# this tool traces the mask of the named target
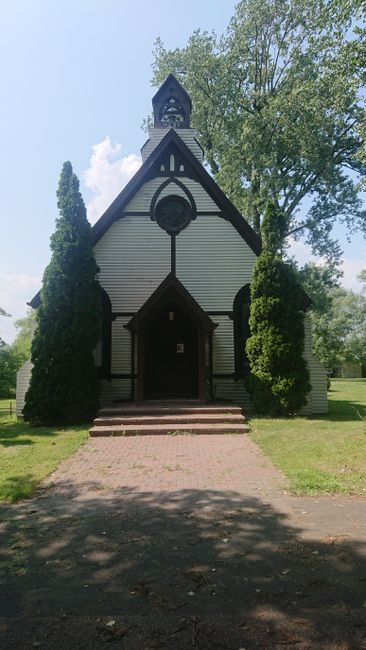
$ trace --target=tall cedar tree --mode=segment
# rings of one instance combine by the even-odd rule
[[[60,217],[56,220],[56,229],[51,238],[52,258],[44,273],[40,304],[37,314],[37,328],[32,342],[31,357],[34,366],[24,408],[24,418],[34,424],[63,424],[87,421],[93,417],[98,407],[99,383],[92,353],[98,341],[101,313],[100,289],[97,276],[99,270],[93,254],[91,228],[87,219],[85,206],[79,190],[79,181],[74,173],[70,162],[65,162],[62,169],[57,194]]]
[[[270,203],[267,207],[262,226],[263,250],[256,262],[251,285],[251,296],[250,323],[251,335],[247,342],[246,349],[251,371],[245,383],[251,396],[256,412],[274,415],[292,415],[299,411],[306,403],[306,397],[311,387],[306,362],[303,357],[304,345],[304,301],[305,297],[293,268],[282,261],[280,250],[286,223],[285,217],[277,212],[274,205]]]

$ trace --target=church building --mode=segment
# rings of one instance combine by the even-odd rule
[[[139,403],[155,400],[197,400],[200,404],[221,400],[229,400],[244,407],[250,405],[242,382],[249,368],[244,352],[246,339],[249,335],[248,322],[251,277],[256,258],[260,252],[260,240],[254,231],[224,194],[203,165],[203,151],[190,124],[191,99],[173,75],[169,76],[152,99],[154,120],[147,142],[142,147],[142,166],[93,227],[95,258],[100,269],[99,280],[103,290],[103,322],[101,339],[96,352],[96,361],[101,377],[101,404],[127,400]],[[310,372],[311,390],[304,413],[323,413],[327,411],[326,374],[319,362],[312,356],[310,319],[305,316],[306,337],[304,353]],[[30,372],[30,361],[18,373],[17,414],[21,414]],[[36,308],[39,303],[39,293],[29,304]]]

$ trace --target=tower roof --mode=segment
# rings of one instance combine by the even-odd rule
[[[154,116],[154,127],[167,128],[171,127],[176,128],[190,128],[190,116],[192,108],[192,103],[188,94],[180,83],[173,74],[169,75],[154,96],[152,101]]]

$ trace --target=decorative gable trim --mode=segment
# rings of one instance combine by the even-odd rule
[[[116,220],[124,217],[123,210],[146,181],[159,176],[173,179],[178,176],[188,177],[199,182],[216,204],[223,214],[218,217],[229,221],[256,255],[260,255],[261,247],[261,242],[259,237],[231,202],[206,170],[179,136],[175,130],[171,128],[133,177],[92,228],[93,244],[97,243]],[[177,154],[185,168],[184,172],[169,171],[164,174],[159,170],[163,160],[168,159],[171,153]],[[39,291],[27,305],[37,309],[40,303],[40,293]]]
[[[176,177],[180,172],[167,172],[163,174],[160,169],[162,158],[167,159],[174,150],[178,151],[185,167],[181,175],[192,178],[200,183],[222,211],[225,219],[229,221],[257,256],[261,250],[260,238],[246,221],[209,174],[178,135],[174,129],[170,129],[142,166],[106,211],[93,228],[93,238],[95,243],[100,239],[116,219],[123,217],[122,211],[145,182],[156,176]]]
[[[161,302],[174,296],[178,298],[180,303],[186,306],[189,312],[201,326],[202,330],[206,332],[212,332],[217,326],[206,313],[183,285],[175,276],[173,273],[170,273],[133,317],[125,327],[131,331],[136,332],[140,330],[148,319],[161,304]]]

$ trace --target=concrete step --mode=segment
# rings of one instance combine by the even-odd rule
[[[173,413],[178,414],[226,414],[224,415],[242,414],[242,410],[240,406],[234,406],[230,404],[224,405],[210,405],[204,406],[200,405],[170,404],[165,403],[161,405],[156,404],[148,405],[147,404],[141,405],[129,404],[125,405],[115,405],[102,408],[98,413],[98,417],[113,416],[123,416],[127,415],[131,416],[156,415],[161,415]]]
[[[124,436],[147,435],[158,435],[201,434],[239,434],[248,433],[249,427],[245,424],[216,423],[208,424],[207,423],[195,424],[188,423],[186,424],[172,422],[168,424],[120,425],[102,425],[94,426],[90,431],[90,437],[109,436]]]
[[[138,425],[159,424],[214,424],[223,423],[232,424],[241,424],[246,420],[241,413],[202,413],[198,411],[194,413],[178,413],[175,411],[169,414],[123,415],[109,415],[98,417],[94,420],[94,426]]]

